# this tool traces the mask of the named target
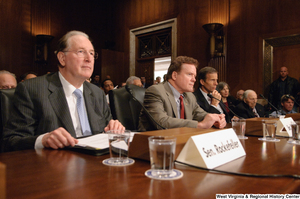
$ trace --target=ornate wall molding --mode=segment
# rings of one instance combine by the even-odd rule
[[[273,78],[273,48],[276,47],[286,46],[291,45],[295,45],[300,44],[300,35],[298,34],[292,34],[294,35],[290,35],[278,37],[274,37],[263,39],[263,74],[264,80],[263,78],[264,84],[264,92],[265,96],[267,94],[269,89],[269,85],[274,81]]]
[[[137,35],[143,34],[171,27],[172,41],[172,45],[171,43],[172,49],[172,61],[177,55],[177,17],[172,19],[145,26],[130,30],[130,58],[129,62],[130,62],[129,74],[130,76],[135,75],[136,51],[136,47]]]

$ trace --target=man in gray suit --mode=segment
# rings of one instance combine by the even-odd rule
[[[74,145],[79,142],[76,138],[86,135],[98,134],[104,131],[115,129],[125,129],[121,123],[116,120],[111,120],[111,114],[102,90],[96,86],[85,81],[92,75],[94,67],[94,61],[97,57],[94,47],[85,33],[77,31],[70,31],[60,39],[56,53],[59,63],[59,72],[49,74],[32,79],[19,83],[16,89],[13,103],[13,107],[10,118],[4,130],[4,150],[7,151],[38,148],[51,148],[56,149]],[[83,95],[82,111],[87,117],[86,123],[82,124],[80,115],[77,110],[77,103],[79,99],[76,95],[75,90],[79,90]],[[86,125],[88,126],[87,131],[82,129]]]
[[[149,87],[146,91],[144,101],[144,105],[150,114],[156,122],[153,121],[149,118],[144,110],[141,111],[139,126],[139,130],[143,131],[161,129],[160,125],[164,128],[191,127],[196,128],[211,128],[213,125],[218,128],[224,128],[226,125],[225,116],[222,114],[209,114],[202,109],[197,103],[193,93],[197,67],[198,65],[198,61],[192,58],[184,56],[178,56],[171,64],[167,73],[167,82]],[[184,114],[182,118],[181,109],[182,105],[184,106]],[[181,106],[181,98],[183,102]]]

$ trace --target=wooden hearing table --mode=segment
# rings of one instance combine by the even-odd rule
[[[102,162],[109,155],[99,156],[94,156],[66,150],[56,150],[45,149],[37,151],[33,150],[28,150],[4,153],[0,154],[0,162],[6,165],[6,196],[8,199],[21,198],[106,198],[215,198],[217,194],[224,194],[237,193],[241,194],[294,193],[300,193],[300,179],[284,177],[275,178],[269,177],[264,178],[240,176],[208,171],[194,168],[184,165],[175,164],[175,168],[181,170],[184,175],[181,179],[169,181],[162,181],[149,179],[144,174],[150,167],[149,162],[144,160],[136,159],[133,165],[125,167],[111,167],[103,165]],[[281,141],[276,143],[259,141],[257,137],[249,137],[249,139],[240,141],[246,150],[246,156],[238,159],[216,168],[216,169],[234,172],[250,173],[255,174],[284,174],[289,175],[293,174],[300,175],[300,146],[287,143],[288,138],[280,138]],[[194,132],[195,129],[183,128],[187,132]],[[155,131],[155,135],[163,132],[163,131]]]

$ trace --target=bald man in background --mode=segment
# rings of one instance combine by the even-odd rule
[[[10,72],[5,70],[1,70],[0,73],[0,89],[8,89],[15,88],[17,86],[17,82],[15,74],[11,73]]]

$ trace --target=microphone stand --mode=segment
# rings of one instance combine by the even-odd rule
[[[267,99],[261,94],[258,95],[260,96],[267,101],[269,105],[272,105],[270,106],[276,110],[276,115],[278,115],[278,111],[279,111],[274,105],[270,103],[268,99]]]
[[[131,88],[127,85],[125,85],[125,88],[130,95],[132,96],[133,100],[137,101],[146,113],[146,114],[152,121],[153,122],[161,128],[164,129],[168,129],[164,127],[157,122],[148,111],[140,101],[136,99],[134,95],[133,96],[133,92]]]

